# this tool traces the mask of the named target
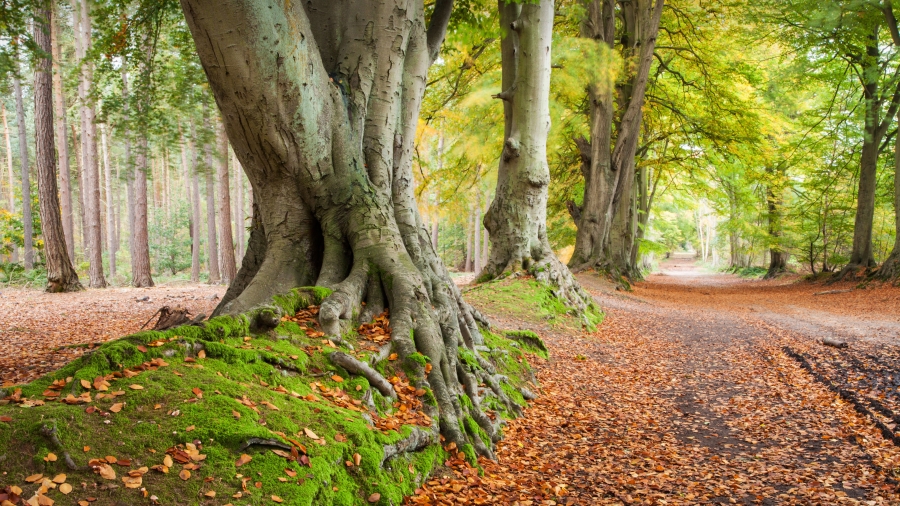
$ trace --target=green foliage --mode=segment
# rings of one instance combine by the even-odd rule
[[[191,239],[190,232],[189,205],[187,201],[179,201],[172,210],[171,215],[167,216],[163,213],[156,213],[150,221],[148,231],[150,252],[155,268],[158,272],[168,272],[174,275],[183,270],[191,267]]]

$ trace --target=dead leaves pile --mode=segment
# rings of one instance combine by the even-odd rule
[[[378,345],[382,345],[390,341],[391,331],[389,319],[389,310],[386,310],[374,318],[372,322],[360,325],[357,330],[361,338],[372,342]]]
[[[325,333],[321,331],[318,319],[319,306],[310,306],[305,309],[301,309],[293,316],[288,315],[282,316],[281,320],[294,322],[298,324],[308,337],[313,338],[323,337]]]
[[[393,387],[399,399],[393,403],[395,411],[389,415],[382,417],[372,412],[373,422],[378,429],[385,433],[392,431],[398,431],[402,425],[417,425],[425,427],[430,427],[432,423],[431,417],[424,413],[421,398],[427,392],[423,389],[419,389],[409,384],[405,374],[401,372],[387,380],[393,385]]]

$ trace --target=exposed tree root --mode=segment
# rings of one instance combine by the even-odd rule
[[[384,454],[381,463],[382,468],[388,460],[401,454],[418,451],[430,445],[438,442],[438,431],[433,428],[429,429],[421,427],[414,427],[409,436],[395,443],[384,446]]]
[[[243,451],[252,446],[261,446],[281,449],[286,451],[290,451],[294,448],[292,446],[274,439],[255,438],[255,437],[247,440],[239,449],[239,451]]]
[[[337,351],[328,355],[329,360],[333,363],[347,370],[348,372],[362,376],[368,380],[369,384],[378,390],[383,396],[395,399],[397,398],[392,385],[388,382],[386,378],[366,364],[345,353]]]
[[[56,422],[52,420],[52,425],[43,425],[40,430],[41,435],[48,439],[58,451],[62,453],[63,460],[68,468],[73,471],[79,471],[88,469],[88,466],[78,466],[74,461],[69,453],[58,438],[58,432]]]

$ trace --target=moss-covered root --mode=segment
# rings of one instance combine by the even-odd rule
[[[392,386],[388,380],[377,371],[370,367],[366,364],[343,352],[335,351],[328,355],[329,360],[334,364],[343,368],[349,372],[363,377],[384,396],[389,398],[396,399],[396,394]]]
[[[548,358],[549,351],[542,339],[533,331],[525,330],[518,330],[516,331],[504,331],[503,335],[510,339],[518,342],[527,349],[534,352],[545,359]]]

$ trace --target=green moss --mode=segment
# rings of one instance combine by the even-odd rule
[[[458,349],[458,356],[460,361],[472,368],[478,368],[477,360],[473,352],[464,346],[460,346]]]
[[[412,361],[424,367],[430,360],[428,357],[420,353],[416,352],[408,356],[407,359]]]
[[[535,332],[528,330],[516,330],[514,331],[504,331],[504,335],[508,338],[518,342],[523,349],[536,354],[544,359],[548,358],[549,351],[543,341]]]
[[[537,323],[547,323],[580,327],[580,321],[569,314],[569,308],[546,286],[531,278],[506,278],[480,284],[466,292],[467,298],[478,305],[489,306],[522,320]]]

